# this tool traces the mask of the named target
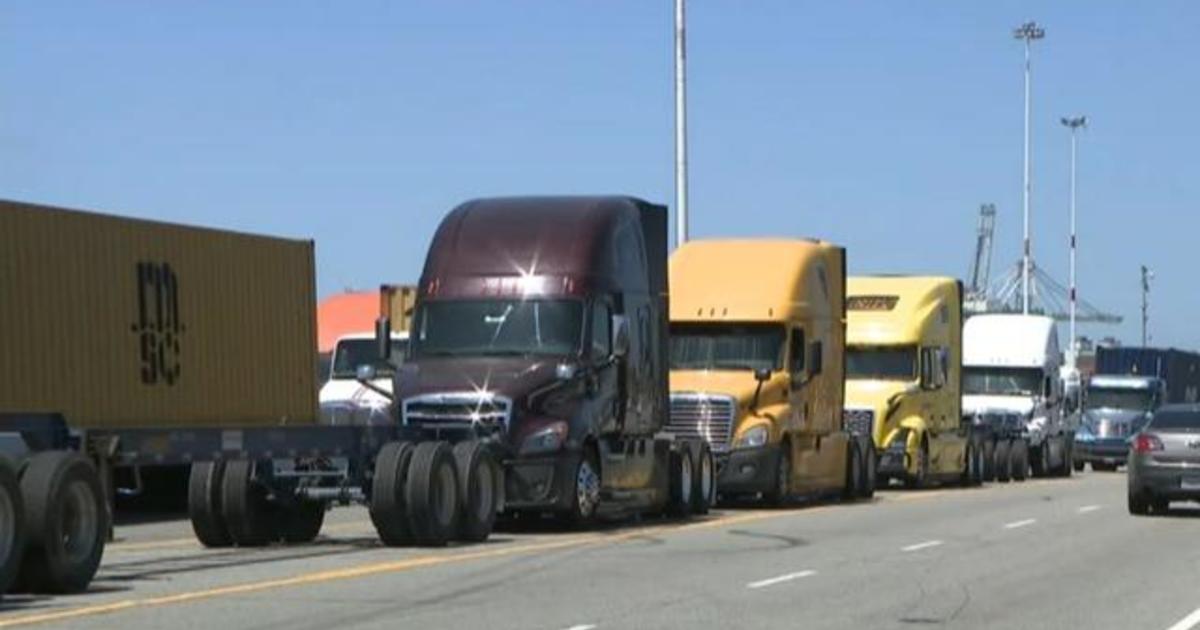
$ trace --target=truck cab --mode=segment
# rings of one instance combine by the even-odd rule
[[[407,352],[408,332],[392,332],[391,337],[390,359],[385,363],[376,361],[378,350],[373,331],[346,335],[338,338],[331,353],[329,378],[321,387],[319,393],[320,415],[321,423],[331,425],[383,423],[390,422],[389,408],[392,400],[384,394],[392,392],[392,375],[397,367],[402,363]],[[376,377],[368,385],[360,382],[357,376],[359,366],[371,363],[375,364]]]
[[[873,492],[867,462],[875,460],[868,441],[854,439],[842,429],[845,268],[844,248],[816,240],[696,240],[680,246],[670,259],[671,315],[670,433],[706,439],[718,460],[718,486],[722,497],[759,496],[771,502],[783,502],[795,495],[842,494],[853,497]]]
[[[964,353],[963,408],[984,440],[985,474],[985,479],[1003,481],[1024,480],[1031,471],[1034,476],[1067,476],[1071,471],[1073,432],[1063,413],[1063,383],[1059,373],[1063,361],[1054,320],[1048,316],[1012,314],[981,314],[969,318],[964,327]]]
[[[1088,382],[1085,392],[1082,420],[1075,435],[1073,463],[1076,471],[1081,471],[1089,462],[1094,470],[1113,470],[1125,461],[1129,451],[1129,441],[1148,421],[1151,415],[1166,400],[1166,382],[1159,377],[1131,375],[1094,375]]]
[[[981,459],[971,435],[971,423],[963,420],[961,391],[963,310],[961,284],[953,278],[892,276],[888,277],[851,277],[848,282],[845,423],[850,431],[871,437],[879,454],[878,473],[880,479],[898,479],[913,487],[922,487],[933,481],[976,481],[982,476]]]

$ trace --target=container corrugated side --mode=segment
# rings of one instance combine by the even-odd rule
[[[317,417],[314,260],[313,243],[131,219],[0,201],[0,412],[62,412],[72,427],[204,426],[311,424]]]

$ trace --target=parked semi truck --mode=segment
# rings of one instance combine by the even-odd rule
[[[1171,348],[1166,349],[1139,347],[1102,347],[1097,349],[1095,375],[1132,375],[1160,378],[1165,386],[1164,398],[1160,401],[1164,404],[1200,402],[1200,354]]]
[[[715,498],[714,460],[705,441],[664,433],[668,410],[668,326],[667,228],[665,208],[628,197],[549,197],[478,200],[463,204],[446,216],[435,234],[424,265],[415,306],[408,359],[396,373],[394,389],[399,422],[407,428],[454,441],[483,439],[504,467],[503,503],[507,513],[554,514],[573,523],[652,510],[684,514],[707,511]]]
[[[840,494],[848,499],[873,495],[875,453],[870,438],[853,436],[842,427],[845,270],[845,250],[830,243],[810,240],[699,240],[680,246],[671,257],[671,417],[667,428],[676,435],[704,439],[718,455],[718,487],[723,497],[756,496],[777,504],[797,495]]]
[[[0,592],[70,593],[86,589],[98,568],[110,530],[114,473],[146,466],[191,466],[186,498],[194,532],[206,547],[249,546],[310,541],[318,535],[329,504],[366,502],[381,538],[388,544],[444,545],[449,539],[486,540],[498,506],[499,470],[488,444],[471,438],[450,444],[431,434],[396,425],[317,426],[314,263],[312,242],[283,240],[0,201],[0,347],[0,534]]]
[[[933,482],[980,483],[984,466],[981,440],[976,439],[971,420],[962,414],[962,286],[956,279],[941,277],[874,276],[849,278],[847,294],[848,347],[846,353],[846,427],[854,433],[871,437],[879,454],[878,475],[881,480],[898,479],[911,487],[922,487]]]
[[[1081,472],[1088,463],[1097,471],[1114,470],[1127,460],[1130,439],[1144,427],[1153,412],[1164,403],[1167,396],[1167,385],[1165,380],[1156,376],[1126,375],[1101,375],[1093,375],[1086,388],[1082,420],[1075,434],[1073,457],[1074,470]]]
[[[982,314],[969,318],[964,327],[964,412],[975,424],[975,430],[984,442],[985,480],[1022,481],[1031,473],[1035,476],[1070,476],[1074,428],[1063,413],[1062,382],[1059,371],[1063,361],[1054,320],[1046,315]]]

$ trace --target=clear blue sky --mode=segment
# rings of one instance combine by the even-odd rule
[[[319,293],[417,279],[428,239],[443,213],[464,198],[495,194],[621,192],[672,202],[672,0],[441,2],[9,0],[0,5],[0,197],[317,240]],[[1194,2],[830,2],[693,0],[688,8],[693,235],[802,235],[828,238],[848,246],[852,272],[967,273],[977,208],[985,200],[999,205],[996,269],[1015,263],[1019,248],[1021,161],[1021,46],[1009,29],[1032,17],[1048,30],[1034,57],[1034,249],[1041,265],[1066,280],[1068,139],[1058,117],[1086,112],[1093,124],[1081,141],[1082,291],[1087,299],[1126,316],[1125,326],[1084,332],[1138,336],[1138,264],[1156,268],[1152,328],[1156,342],[1200,348],[1195,265],[1200,242],[1200,83],[1200,5]]]

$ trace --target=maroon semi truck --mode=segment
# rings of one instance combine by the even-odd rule
[[[444,218],[430,245],[418,290],[407,360],[394,377],[395,407],[399,422],[409,431],[443,441],[484,440],[504,467],[502,509],[511,512],[552,513],[574,522],[658,510],[682,514],[708,511],[715,497],[712,457],[704,441],[680,439],[662,432],[668,416],[668,351],[667,208],[629,197],[528,197],[473,200],[460,205]]]

